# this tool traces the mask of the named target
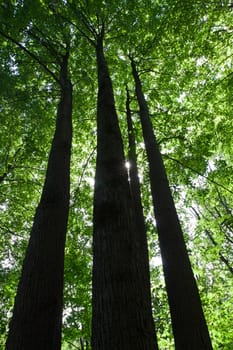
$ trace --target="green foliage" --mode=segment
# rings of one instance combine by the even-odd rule
[[[81,349],[83,342],[88,350],[90,345],[91,299],[91,262],[92,205],[96,140],[96,126],[95,122],[97,81],[94,50],[87,38],[93,40],[105,24],[105,51],[113,81],[117,109],[126,145],[125,94],[126,83],[134,91],[128,54],[133,55],[138,67],[151,114],[151,118],[164,158],[171,186],[185,232],[186,240],[214,347],[214,349],[232,349],[232,298],[233,238],[232,184],[233,180],[232,136],[233,132],[232,111],[232,8],[227,1],[196,2],[171,0],[163,1],[39,1],[5,1],[0,8],[0,77],[1,81],[0,92],[0,203],[0,297],[1,303],[0,330],[0,347],[3,348],[15,293],[35,209],[38,202],[44,179],[48,154],[53,133],[59,89],[57,82],[59,60],[70,45],[69,71],[74,87],[74,106],[73,110],[74,134],[71,175],[72,184],[69,223],[66,247],[63,331],[63,349]],[[174,348],[169,314],[161,266],[155,266],[151,263],[151,276],[153,311],[161,350]],[[148,229],[149,253],[151,261],[159,255],[159,251],[149,189],[148,172],[134,97],[132,96],[131,107],[133,111],[140,175],[142,184],[144,212]]]

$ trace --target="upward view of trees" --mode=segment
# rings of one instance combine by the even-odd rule
[[[230,1],[105,1],[51,1],[47,0],[25,1],[8,1],[0,3],[0,80],[0,126],[0,243],[0,348],[10,350],[45,349],[142,350],[182,350],[233,349],[232,276],[233,272],[232,145],[232,69],[233,11]]]

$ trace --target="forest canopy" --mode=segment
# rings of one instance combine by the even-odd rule
[[[233,167],[232,144],[233,125],[232,112],[232,73],[233,8],[230,1],[147,0],[125,1],[20,0],[2,2],[0,8],[0,145],[0,349],[5,347],[14,301],[36,209],[42,195],[49,155],[59,108],[67,90],[68,83],[72,84],[73,96],[72,114],[73,134],[70,170],[69,213],[65,249],[64,286],[64,300],[62,324],[62,349],[91,349],[93,238],[93,204],[95,180],[98,135],[97,108],[98,89],[101,79],[97,69],[95,49],[101,39],[112,82],[119,127],[122,136],[125,159],[125,172],[129,175],[132,164],[128,142],[127,115],[126,101],[128,95],[135,139],[138,171],[148,244],[151,285],[151,302],[159,350],[175,349],[157,232],[158,226],[155,221],[150,188],[150,175],[145,144],[140,122],[140,111],[135,92],[135,84],[132,72],[132,59],[138,72],[148,109],[151,122],[162,157],[182,228],[188,253],[198,289],[213,348],[229,350],[233,348],[233,284],[233,212],[232,208],[233,186]]]

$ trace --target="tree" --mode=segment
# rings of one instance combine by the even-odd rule
[[[103,53],[104,23],[100,32],[97,36],[96,49],[98,76],[97,133],[97,156],[95,182],[93,226],[93,291],[92,342],[93,349],[127,349],[131,348],[138,349],[157,349],[154,327],[151,312],[149,284],[149,277],[145,277],[145,284],[141,283],[140,273],[150,274],[144,265],[145,259],[140,259],[139,252],[141,241],[136,235],[137,231],[134,221],[134,208],[129,188],[122,141],[116,113],[112,87],[107,64]]]
[[[150,290],[149,260],[148,249],[147,236],[142,204],[140,184],[138,171],[137,160],[136,147],[135,134],[134,130],[133,125],[130,106],[130,93],[127,87],[126,95],[127,93],[126,102],[127,131],[128,133],[128,154],[129,170],[128,168],[129,176],[129,181],[130,189],[133,200],[135,215],[135,220],[136,224],[135,235],[137,234],[136,238],[138,242],[138,259],[141,260],[141,272],[138,278],[143,280],[141,282],[145,292],[146,291]],[[150,301],[147,306],[150,311],[151,300],[151,296],[149,299]]]
[[[5,349],[61,349],[61,336],[63,293],[64,255],[65,241],[69,208],[70,170],[70,163],[72,132],[72,86],[68,72],[69,42],[66,43],[66,53],[59,55],[45,39],[38,36],[41,32],[32,28],[29,32],[31,36],[37,40],[51,53],[59,66],[60,72],[59,78],[32,52],[25,46],[5,32],[1,31],[2,35],[14,43],[44,68],[59,85],[60,91],[60,99],[57,109],[56,127],[52,143],[44,185],[40,201],[35,214],[33,225],[15,300],[12,319]]]
[[[65,242],[65,237],[67,225],[69,204],[69,172],[71,140],[72,87],[67,75],[68,52],[62,63],[60,80],[61,88],[61,100],[58,107],[56,128],[49,158],[45,182],[40,202],[37,208],[32,229],[16,297],[15,302],[6,349],[42,349],[59,349],[61,338],[61,323],[63,299],[64,250]]]
[[[212,349],[210,338],[205,320],[197,287],[189,260],[185,244],[181,227],[170,190],[168,181],[162,159],[153,131],[145,98],[143,94],[141,84],[134,60],[130,57],[135,84],[135,89],[140,111],[140,115],[144,140],[150,169],[150,181],[155,215],[157,226],[163,265],[165,279],[172,320],[173,331],[176,345],[176,349]]]

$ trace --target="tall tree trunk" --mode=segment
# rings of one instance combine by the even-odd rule
[[[141,249],[145,250],[145,253],[141,255],[145,258],[145,267],[149,268],[149,263],[147,243],[146,231],[144,219],[143,210],[141,199],[141,195],[140,184],[138,174],[137,160],[135,139],[130,107],[130,100],[129,91],[127,90],[126,110],[127,120],[128,139],[129,149],[128,156],[130,165],[129,169],[130,187],[135,209],[137,223],[136,225],[138,229],[139,235],[140,245]]]
[[[139,278],[138,283],[141,283],[144,290],[145,295],[147,295],[146,302],[144,306],[147,310],[148,318],[151,317],[151,326],[153,330],[154,324],[152,313],[151,304],[151,291],[150,280],[149,261],[148,250],[147,237],[144,217],[143,212],[143,208],[141,198],[140,181],[139,181],[137,161],[136,146],[133,125],[130,107],[130,97],[128,89],[127,90],[126,109],[129,151],[128,152],[129,165],[129,170],[130,188],[134,206],[136,227],[135,234],[137,237],[138,245],[137,258],[140,262],[141,266],[141,272],[138,278]],[[158,350],[157,340],[156,338],[156,347]]]
[[[116,112],[112,86],[103,51],[103,38],[99,36],[96,47],[98,78],[97,124],[98,128],[97,141],[97,156],[94,198],[94,210],[93,217],[94,221],[93,238],[93,308],[92,331],[92,350],[129,350],[156,349],[154,331],[151,325],[151,316],[144,307],[148,296],[144,294],[144,289],[138,282],[141,267],[136,254],[138,242],[135,236],[135,227],[133,207],[125,164],[122,140]]]
[[[39,204],[37,208],[32,229],[16,297],[6,348],[8,350],[59,350],[61,346],[61,332],[63,297],[64,250],[69,206],[70,168],[70,161],[72,130],[72,85],[68,78],[68,55],[64,57],[60,72],[61,97],[57,112],[56,128],[49,157],[45,182]]]
[[[149,163],[151,188],[155,215],[162,258],[165,279],[172,321],[176,350],[208,350],[212,349],[211,341],[209,335],[202,308],[199,294],[187,252],[181,227],[173,200],[161,154],[155,137],[149,115],[148,107],[143,93],[139,76],[133,59],[131,59],[132,71],[135,82],[136,92],[140,110],[140,115],[144,140]]]

